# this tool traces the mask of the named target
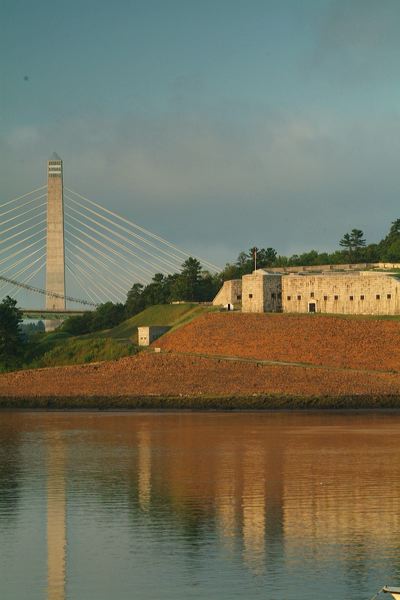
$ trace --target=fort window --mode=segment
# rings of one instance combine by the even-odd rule
[[[253,294],[249,294],[249,298],[252,299],[253,298]]]
[[[376,296],[376,300],[380,300],[380,294],[377,294]]]
[[[387,299],[391,299],[391,294],[387,294]]]
[[[334,300],[338,300],[339,296],[337,295],[335,295],[334,298]]]
[[[240,294],[237,295],[237,300],[241,300],[242,299],[242,295]]]
[[[276,297],[275,293],[271,293],[271,298],[274,299],[275,299],[275,295]]]
[[[327,301],[328,300],[328,296],[325,295],[324,297],[324,301]]]
[[[314,298],[314,292],[311,292],[310,295],[311,298]]]
[[[364,294],[363,296],[362,294],[360,297],[360,300],[364,300],[365,298]]]
[[[300,302],[301,298],[301,295],[298,295],[297,297],[297,301],[298,299]]]
[[[349,297],[350,301],[353,301],[354,299],[354,298],[352,295]]]
[[[287,296],[287,300],[290,301],[291,300],[291,296]]]

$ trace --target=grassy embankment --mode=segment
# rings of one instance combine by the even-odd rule
[[[328,396],[311,397],[297,396],[285,396],[272,394],[256,396],[221,396],[197,397],[179,396],[175,397],[127,396],[92,396],[68,397],[40,396],[12,397],[0,396],[0,410],[29,410],[33,409],[48,410],[92,410],[96,411],[143,410],[204,410],[208,411],[263,410],[361,410],[400,410],[399,395],[375,396],[370,395]]]
[[[80,336],[72,336],[67,333],[58,331],[42,334],[38,334],[34,337],[23,368],[35,368],[68,365],[75,365],[108,360],[114,360],[134,354],[138,351],[137,342],[137,327],[147,325],[155,325],[170,326],[172,331],[213,308],[196,304],[186,303],[174,305],[158,305],[150,307],[137,315],[124,321],[114,328]]]

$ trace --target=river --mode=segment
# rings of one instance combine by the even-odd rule
[[[0,416],[0,600],[236,600],[311,600],[368,600],[383,584],[400,585],[400,413],[187,413],[90,413],[2,412]]]

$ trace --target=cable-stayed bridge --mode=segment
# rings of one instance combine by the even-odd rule
[[[147,285],[156,272],[169,275],[180,271],[183,262],[192,254],[127,218],[64,185],[62,160],[54,154],[48,162],[48,184],[0,204],[0,298],[9,295],[15,297],[24,292],[24,297],[34,295],[40,300],[34,303],[40,313],[57,314],[87,310],[107,301],[124,302],[128,291],[135,282]],[[196,256],[207,271],[216,272],[220,267]]]

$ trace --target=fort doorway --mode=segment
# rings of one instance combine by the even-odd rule
[[[310,302],[308,306],[308,312],[311,313],[315,313],[316,311],[316,303],[314,302]]]

